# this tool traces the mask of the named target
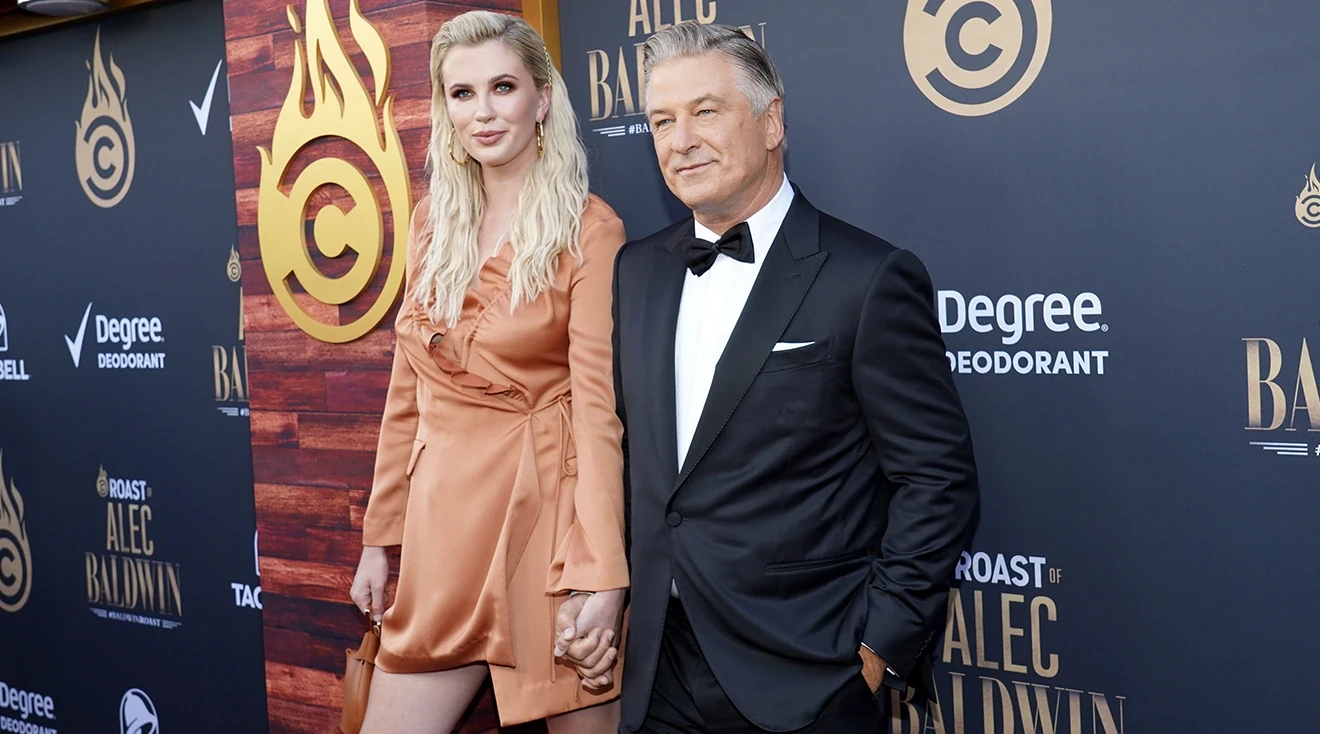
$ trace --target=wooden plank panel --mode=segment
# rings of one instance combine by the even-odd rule
[[[287,0],[225,0],[225,32],[227,42],[268,34],[290,27],[285,8],[288,4]],[[332,7],[332,11],[338,15],[347,11]],[[294,5],[300,9],[299,16],[303,16],[302,7]]]
[[[388,8],[365,15],[385,40],[387,47],[402,46],[414,43],[430,43],[439,25],[432,26],[434,11],[455,10],[454,15],[473,8],[432,2],[415,2],[409,4]],[[410,74],[429,74],[429,69],[408,69],[401,67],[396,67],[397,78],[396,83],[405,84],[414,80],[408,78]]]
[[[339,674],[343,672],[346,663],[345,650],[357,648],[360,640],[343,641],[339,639],[312,635],[300,630],[289,630],[267,627],[264,633],[267,661]]]
[[[234,192],[237,204],[237,222],[239,226],[256,226],[258,192],[257,189],[241,189]],[[237,167],[241,158],[248,154],[235,151],[235,166]],[[257,154],[254,149],[249,155],[256,156]],[[269,140],[265,144],[269,146]],[[257,114],[267,114],[265,113],[253,113]]]
[[[363,414],[341,413],[317,413],[304,416],[300,428],[300,445],[305,448],[324,449],[344,449],[358,451],[374,451],[379,438],[380,420]]]
[[[306,542],[304,525],[297,522],[284,522],[267,518],[264,513],[259,513],[257,522],[259,561],[260,566],[263,570],[271,558],[298,559],[306,559]]]
[[[244,311],[246,332],[298,331],[299,330],[275,295],[256,295],[248,296],[245,292]],[[294,300],[302,311],[321,323],[336,325],[340,324],[338,308],[322,303],[304,293],[295,293]]]
[[[460,0],[445,3],[427,2],[428,7],[440,5],[449,6],[448,12],[457,13],[475,9],[499,10],[515,14],[520,12],[522,4],[521,0],[474,0],[467,2]],[[361,0],[361,6],[364,12],[369,18],[373,17],[372,11],[403,4],[406,0]]]
[[[251,441],[253,445],[270,446],[297,447],[298,443],[298,413],[259,410],[251,412],[250,421]]]
[[[374,463],[374,451],[355,451],[308,449],[292,449],[256,446],[253,450],[254,470],[254,481],[258,483],[310,486],[315,487],[335,487],[345,489],[370,486]]]
[[[242,283],[244,297],[257,297],[273,295],[273,291],[258,257],[246,258],[240,254],[241,266],[245,273]],[[250,271],[252,275],[246,275]],[[247,306],[245,301],[245,311]],[[251,228],[255,231],[255,227]]]
[[[262,508],[261,516],[264,521],[293,523],[303,527],[309,532],[313,527],[350,529],[349,505],[352,497],[342,489],[279,484],[257,483],[254,489],[257,506]]]
[[[359,5],[364,14],[369,18],[373,17],[374,12],[384,9],[406,4],[415,0],[360,0]]]
[[[231,89],[231,114],[235,115],[279,108],[288,94],[293,80],[293,53],[292,46],[295,36],[290,32],[260,37],[266,40],[267,53],[266,64],[246,71]],[[429,98],[429,62],[431,38],[390,47],[392,70],[414,70],[404,78],[393,78],[389,92],[397,99],[420,94]],[[373,95],[374,103],[375,81],[365,56],[355,53],[349,56],[369,94]],[[414,71],[425,70],[419,77]],[[404,124],[396,117],[396,125]],[[305,108],[310,111],[310,100]],[[253,43],[253,38],[243,43]]]
[[[392,69],[410,70],[405,77],[392,77],[389,92],[397,99],[418,94],[430,98],[430,59],[433,34],[428,34],[424,39],[411,43],[403,43],[390,47]],[[403,125],[396,117],[396,125]],[[368,84],[374,84],[374,80]]]
[[[420,130],[426,132],[429,136],[431,115],[431,89],[429,83],[413,85],[402,90],[396,95],[395,108],[395,116],[396,124],[400,130]]]
[[[233,129],[232,136],[236,167],[255,164],[260,171],[260,156],[258,148],[270,149],[271,141],[276,122],[278,118],[280,101],[276,100],[273,106],[268,108],[232,116]],[[237,87],[241,88],[245,82],[238,82]],[[247,187],[239,186],[240,191]],[[238,204],[242,208],[243,202]]]
[[[325,410],[325,379],[323,374],[318,372],[276,372],[259,368],[249,370],[250,403],[251,411],[278,410]],[[251,347],[255,333],[250,331],[246,333],[248,361],[250,369],[253,361]]]
[[[268,661],[266,665],[267,687],[268,695],[288,700],[296,700],[303,703],[330,708],[338,708],[342,701],[342,676],[336,677],[333,673],[286,665]]]
[[[325,370],[340,371],[357,368],[372,369],[389,369],[392,363],[394,336],[389,331],[378,329],[357,340],[344,344],[332,344],[320,341],[301,332],[275,332],[249,331],[246,335],[248,365],[254,380],[257,373],[265,370],[292,369],[300,372]],[[255,384],[252,391],[255,397],[256,391]],[[325,409],[322,404],[316,409]]]
[[[394,50],[415,44],[422,44],[428,51],[441,22],[473,8],[454,3],[422,2],[396,3],[377,10],[365,10],[364,14],[381,35],[391,53],[392,87],[413,83],[429,76],[429,54],[421,64],[409,63],[413,59],[403,59],[394,55]],[[297,36],[286,22],[269,33],[274,49],[275,68],[290,70],[295,62],[292,43]],[[363,81],[370,80],[370,69],[344,18],[336,14],[336,27],[345,49]],[[374,92],[374,82],[367,81],[367,89]]]
[[[226,52],[227,64],[227,73],[232,81],[235,77],[274,67],[273,47],[270,35],[264,35],[234,41],[227,44]]]
[[[378,287],[373,287],[354,300],[340,307],[339,314],[341,321],[350,323],[362,317],[371,307],[373,303],[381,297],[384,288]],[[401,292],[395,297],[395,301],[386,319],[381,322],[392,327],[397,316],[397,309],[403,299],[405,294]]]
[[[272,57],[271,62],[258,69],[253,69],[231,83],[230,100],[231,116],[276,108],[281,105],[288,92],[293,81],[291,68],[279,68]],[[272,49],[276,49],[281,56],[292,56],[292,49],[284,44],[275,45],[269,36],[262,36]]]
[[[337,603],[266,592],[263,587],[263,623],[266,627],[304,631],[311,635],[342,640],[349,644],[354,644],[353,640],[360,640],[362,632],[362,617],[349,601],[345,593],[344,601]]]
[[[357,412],[366,413],[373,416],[379,421],[384,407],[390,376],[390,370],[364,370],[329,372],[324,373],[326,402],[327,409],[339,412]]]
[[[363,527],[363,520],[370,492],[359,490],[350,490],[350,497],[349,511],[350,517],[350,526],[352,529],[360,532]]]
[[[289,630],[267,627],[263,634],[263,639],[266,660],[285,664],[309,667],[303,661],[309,659],[307,652],[310,646],[311,635],[305,631],[297,630]]]
[[[243,279],[242,283],[245,297],[257,283],[266,284],[267,279],[260,261],[260,245],[257,226],[252,225],[237,227],[237,246],[243,271]],[[269,286],[265,287],[264,293],[270,293]]]
[[[317,527],[319,528],[308,528],[306,534],[306,561],[356,567],[362,552],[362,535],[361,530]]]
[[[279,106],[282,100],[275,100],[271,107],[232,116],[233,129],[232,136],[236,167],[255,161],[259,167],[259,148],[270,149],[273,131],[279,115]],[[240,89],[245,82],[237,81],[236,86]]]
[[[329,602],[348,603],[353,574],[352,570],[342,566],[278,558],[263,558],[262,569],[262,582],[263,594],[267,592]]]

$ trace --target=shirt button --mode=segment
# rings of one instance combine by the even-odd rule
[[[682,521],[682,516],[677,512],[670,512],[665,520],[670,527],[676,527],[680,525]]]

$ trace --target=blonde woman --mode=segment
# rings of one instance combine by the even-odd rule
[[[586,163],[569,97],[539,35],[519,18],[477,10],[447,21],[434,39],[431,60],[433,90],[430,192],[412,216],[407,292],[396,322],[397,344],[379,442],[373,487],[363,524],[363,553],[350,595],[359,608],[382,620],[381,645],[363,730],[368,734],[450,733],[489,673],[503,725],[546,718],[551,734],[614,734],[618,727],[617,640],[628,573],[624,547],[621,429],[613,401],[611,297],[613,262],[625,239],[623,225],[608,206],[588,193]],[[401,545],[399,580],[391,606],[384,596],[389,571],[384,546]]]

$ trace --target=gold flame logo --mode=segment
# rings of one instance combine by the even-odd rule
[[[76,121],[77,139],[75,158],[78,175],[83,189],[92,203],[104,208],[115,207],[129,191],[134,174],[136,149],[132,125],[127,109],[125,79],[122,70],[114,62],[113,55],[104,63],[98,28],[91,61],[86,64],[90,75],[89,85],[80,120]]]
[[[1308,178],[1306,177],[1304,187],[1296,199],[1295,208],[1295,214],[1300,223],[1309,228],[1320,228],[1320,182],[1317,178],[1315,164],[1312,165]]]
[[[231,251],[227,262],[226,273],[229,280],[236,283],[240,281],[242,272],[241,263],[237,252],[235,248],[231,245]]]
[[[32,578],[32,562],[29,542],[26,531],[23,499],[11,478],[6,489],[2,464],[3,452],[0,450],[0,610],[11,613],[19,611],[25,606],[30,594]]]
[[[263,268],[282,307],[302,330],[324,342],[341,343],[360,338],[382,322],[402,289],[411,197],[407,164],[393,118],[393,95],[387,95],[391,60],[382,38],[361,12],[357,0],[350,2],[349,27],[370,66],[375,85],[374,98],[356,71],[335,28],[327,0],[307,0],[305,24],[301,25],[292,5],[286,9],[295,35],[292,81],[275,126],[270,151],[260,147],[262,166],[258,205],[258,231]],[[340,158],[318,158],[310,162],[285,193],[284,179],[300,150],[321,137],[345,140],[360,149],[380,173],[394,222],[390,266],[381,296],[358,318],[347,323],[325,324],[306,313],[295,299],[294,281],[315,301],[340,307],[361,295],[372,284],[387,249],[382,207],[368,178],[356,165]],[[351,248],[357,258],[341,277],[328,277],[313,263],[306,239],[305,212],[314,193],[329,184],[344,188],[355,204],[346,212],[330,203],[315,213],[313,233],[317,249],[326,258],[338,258]],[[314,100],[310,113],[305,112],[304,100],[309,83]]]
[[[98,477],[96,481],[96,490],[98,495],[103,498],[107,497],[109,488],[108,475],[102,464],[99,469]]]

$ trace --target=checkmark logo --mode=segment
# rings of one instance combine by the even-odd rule
[[[202,135],[206,135],[208,120],[214,92],[218,77],[219,72],[224,60],[222,58],[217,64],[212,76],[207,90],[203,100],[200,106],[189,99],[189,103],[191,107]]]
[[[86,328],[92,304],[89,302],[81,323],[75,338],[71,339],[66,334],[64,338],[74,364],[75,368],[79,367],[83,342]]]

